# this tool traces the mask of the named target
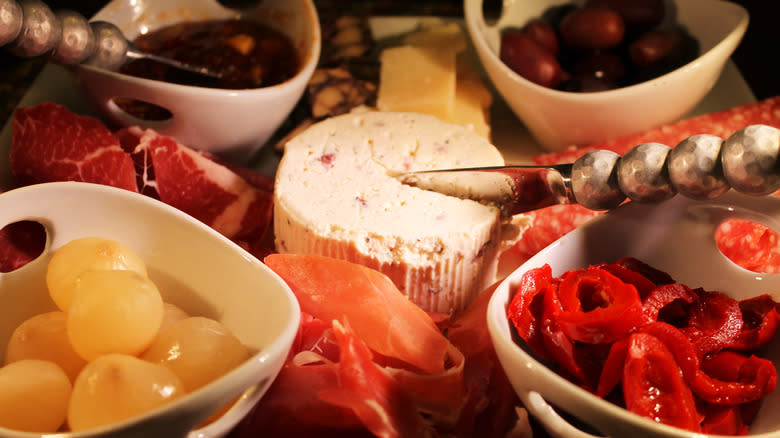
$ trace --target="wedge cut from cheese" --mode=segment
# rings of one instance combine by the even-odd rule
[[[456,85],[456,92],[454,109],[451,118],[446,121],[470,127],[483,137],[487,139],[491,138],[491,132],[489,120],[489,109],[492,97],[482,82],[478,80],[466,79],[458,79]]]
[[[392,176],[401,172],[434,168],[500,165],[504,162],[499,150],[474,131],[424,114],[370,111],[336,116],[315,124],[288,142],[276,175],[274,195],[274,228],[276,249],[282,253],[312,253],[344,259],[374,268],[388,275],[406,296],[425,310],[450,314],[462,310],[486,287],[494,281],[503,232],[498,208],[405,185]]]
[[[385,111],[419,112],[433,115],[445,121],[466,126],[490,140],[490,126],[489,109],[492,102],[492,96],[473,66],[474,54],[467,49],[466,35],[457,22],[443,22],[424,27],[401,38],[402,45],[384,49],[380,56],[381,66],[377,103],[377,109]]]
[[[406,35],[402,39],[402,43],[406,45],[430,47],[439,50],[453,50],[456,54],[466,49],[467,45],[465,34],[458,22],[440,22],[428,25]]]
[[[452,50],[441,50],[433,48],[404,45],[385,49],[381,54],[380,83],[377,96],[377,108],[382,111],[409,112],[419,112],[433,115],[445,120],[452,117],[455,100],[456,74],[456,52]]]

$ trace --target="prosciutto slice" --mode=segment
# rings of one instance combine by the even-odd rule
[[[150,195],[195,217],[224,235],[249,247],[263,238],[270,224],[272,211],[272,192],[264,188],[257,188],[237,173],[216,161],[210,156],[182,145],[172,138],[148,129],[144,131],[136,128],[122,132],[124,144],[132,143],[128,138],[136,135],[137,141],[132,153],[139,171],[139,186],[142,192]]]
[[[497,360],[488,336],[484,313],[492,289],[482,296],[477,306],[452,320],[424,312],[405,297],[383,273],[343,260],[314,255],[272,254],[263,260],[288,283],[298,299],[303,312],[302,324],[290,356],[277,379],[259,404],[255,412],[244,420],[237,430],[237,437],[250,437],[258,429],[270,436],[346,436],[415,437],[442,436],[505,436],[517,423],[519,404]],[[445,332],[451,332],[458,343],[448,340]]]
[[[122,149],[118,140],[102,122],[92,117],[76,115],[63,106],[47,102],[34,106],[21,108],[16,111],[12,122],[13,134],[9,158],[12,172],[17,182],[21,185],[59,181],[84,181],[113,186],[137,192],[133,163],[129,155]]]

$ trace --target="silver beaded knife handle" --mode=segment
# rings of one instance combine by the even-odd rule
[[[590,209],[603,210],[615,208],[627,198],[639,202],[661,202],[679,194],[699,200],[715,199],[731,188],[745,194],[759,196],[771,194],[780,189],[780,129],[765,125],[750,125],[738,131],[725,140],[714,135],[702,134],[689,137],[673,148],[659,143],[644,143],[636,146],[622,156],[612,151],[598,150],[587,152],[573,163],[549,166],[510,166],[432,170],[412,172],[394,175],[401,183],[498,206],[505,216],[511,215],[555,204],[578,203]]]
[[[11,54],[25,59],[47,55],[55,63],[63,65],[84,64],[107,70],[116,70],[130,59],[145,58],[197,74],[219,79],[220,74],[203,67],[194,66],[174,60],[149,54],[141,51],[128,41],[120,29],[112,23],[101,21],[88,22],[86,18],[78,13],[68,10],[53,11],[45,4],[38,0],[0,0],[0,47],[5,46]]]

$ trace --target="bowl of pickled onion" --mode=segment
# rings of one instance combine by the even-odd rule
[[[17,248],[20,262],[15,266],[4,265],[0,280],[0,437],[24,437],[54,432],[59,436],[224,436],[252,409],[277,376],[295,337],[301,314],[296,300],[288,286],[264,264],[221,235],[191,217],[152,198],[108,186],[75,182],[61,182],[33,185],[0,194],[0,237],[7,246],[3,261]]]
[[[736,3],[722,0],[529,0],[503,3],[498,18],[486,17],[483,11],[484,0],[464,0],[464,10],[467,29],[482,65],[499,94],[542,147],[550,151],[559,151],[571,146],[601,142],[633,134],[676,121],[689,114],[714,86],[729,58],[740,42],[747,28],[749,19],[747,11]],[[691,53],[669,62],[656,54],[667,52],[668,41],[689,42],[678,47],[693,46]],[[648,15],[645,5],[658,5],[657,22],[635,19]],[[528,27],[532,23],[544,22],[547,31],[538,32],[542,26]],[[516,34],[511,40],[503,38],[509,31]],[[628,56],[637,42],[636,56]],[[578,13],[585,10],[598,13]]]
[[[714,435],[780,436],[780,391],[775,389],[780,353],[777,310],[780,299],[780,273],[753,272],[732,261],[721,249],[723,225],[743,221],[774,235],[780,230],[780,200],[773,197],[753,197],[730,192],[714,201],[697,201],[678,196],[660,205],[629,203],[594,219],[566,235],[529,259],[497,286],[487,309],[488,328],[500,362],[517,394],[531,414],[555,437],[632,436],[689,438]]]

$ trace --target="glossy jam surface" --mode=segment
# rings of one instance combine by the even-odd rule
[[[196,66],[206,67],[219,73],[223,78],[215,80],[181,71],[150,60],[135,60],[122,67],[121,72],[135,76],[175,83],[213,88],[242,89],[265,87],[281,83],[293,77],[299,69],[301,63],[290,39],[281,33],[261,23],[247,20],[228,19],[186,22],[179,23],[144,34],[134,40],[134,44],[144,52],[178,60]]]

